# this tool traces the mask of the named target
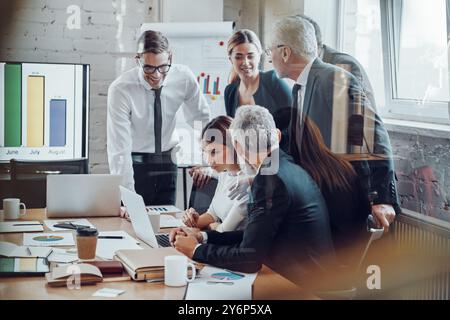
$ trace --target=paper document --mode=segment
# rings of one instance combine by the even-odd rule
[[[99,233],[99,237],[106,236],[120,236],[124,239],[103,239],[99,238],[97,242],[96,256],[103,259],[112,260],[114,256],[116,251],[126,249],[143,249],[137,244],[137,240],[132,237],[124,231],[105,231]]]
[[[43,227],[41,222],[37,221],[13,221],[9,222],[0,222],[0,233],[11,233],[36,232],[40,232],[44,231]]]
[[[246,283],[252,286],[258,273],[250,273],[236,272],[207,265],[201,271],[198,279],[204,281],[227,282]]]
[[[252,300],[252,286],[258,273],[248,273],[236,272],[210,266],[205,266],[200,272],[199,277],[189,284],[187,290],[185,300]]]
[[[0,256],[11,257],[34,257],[47,258],[51,253],[53,249],[48,247],[34,247],[18,246],[12,243],[6,242],[0,242]]]
[[[119,295],[124,293],[125,291],[123,290],[107,288],[103,288],[101,289],[96,291],[93,295],[93,296],[102,297],[106,297],[113,298],[118,296]]]
[[[70,229],[57,227],[53,226],[56,224],[65,223],[71,223],[77,226],[84,226],[94,228],[96,227],[86,219],[64,219],[60,220],[44,220],[45,225],[52,231],[66,231]]]
[[[78,257],[77,252],[68,252],[67,250],[59,248],[53,248],[53,251],[48,258],[49,263],[50,262],[63,263],[69,263],[74,262],[78,260]]]
[[[188,284],[188,286],[185,298],[187,300],[252,300],[252,286],[247,283],[241,283],[241,284],[230,282],[214,282],[216,283],[208,282],[193,282]]]
[[[160,228],[173,228],[185,226],[181,219],[176,218],[171,215],[165,214],[161,214],[160,217]]]
[[[72,233],[36,233],[34,234],[24,234],[23,242],[25,246],[75,246],[74,238]]]

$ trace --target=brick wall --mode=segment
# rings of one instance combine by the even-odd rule
[[[18,0],[10,1],[2,0],[0,16],[0,60],[87,63],[91,64],[90,112],[90,133],[89,150],[91,170],[95,173],[108,172],[106,148],[106,104],[107,88],[112,81],[125,70],[133,66],[133,55],[138,29],[141,23],[159,21],[158,0],[99,0],[95,1],[81,0]],[[406,208],[450,221],[449,207],[450,187],[450,163],[449,140],[432,138],[421,136],[390,132],[391,140],[396,161],[399,182],[398,187],[402,205]],[[301,13],[305,6],[305,1],[284,1],[265,0],[266,8],[261,7],[259,0],[223,0],[223,19],[227,21],[235,21],[237,28],[249,28],[261,35],[264,42],[275,18],[283,15]],[[81,10],[81,30],[71,30],[67,28],[67,18],[71,15],[66,12],[69,5],[77,5]],[[259,20],[263,9],[264,21]],[[9,18],[11,24],[4,23]]]
[[[450,221],[450,211],[449,207],[450,197],[450,139],[434,138],[416,134],[407,134],[390,132],[390,136],[393,150],[395,157],[396,170],[398,179],[398,189],[402,207],[412,210],[416,212],[448,221]]]
[[[86,63],[91,65],[90,101],[90,133],[89,150],[91,172],[98,173],[108,172],[106,148],[106,110],[107,90],[110,83],[125,70],[133,66],[133,55],[138,34],[137,30],[142,22],[152,22],[158,20],[158,14],[157,1],[126,0],[99,0],[95,1],[81,0],[27,0],[23,1],[14,1],[9,13],[13,18],[10,24],[0,29],[0,60],[42,62]],[[69,5],[77,5],[80,9],[81,29],[68,29],[67,20],[71,14],[66,12]]]

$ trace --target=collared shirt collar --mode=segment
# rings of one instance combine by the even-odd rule
[[[317,58],[314,58],[307,64],[301,73],[296,81],[296,83],[301,85],[304,89],[306,87],[308,78],[312,65],[316,59]]]

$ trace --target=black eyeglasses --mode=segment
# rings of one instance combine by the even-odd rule
[[[140,59],[137,59],[138,62],[140,67],[143,69],[144,73],[148,74],[152,74],[156,72],[157,69],[159,73],[164,74],[168,73],[170,69],[171,65],[170,63],[168,64],[164,64],[159,66],[155,66],[144,64],[142,63]]]
[[[271,56],[272,53],[272,49],[270,48],[266,48],[264,52],[267,56]],[[284,47],[287,45],[277,45],[276,48],[279,48]]]

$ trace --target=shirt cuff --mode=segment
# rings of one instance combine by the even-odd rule
[[[203,239],[201,244],[205,244],[207,243],[208,237],[207,233],[202,231],[203,232],[200,232],[202,236]],[[196,245],[199,246],[200,244]]]

